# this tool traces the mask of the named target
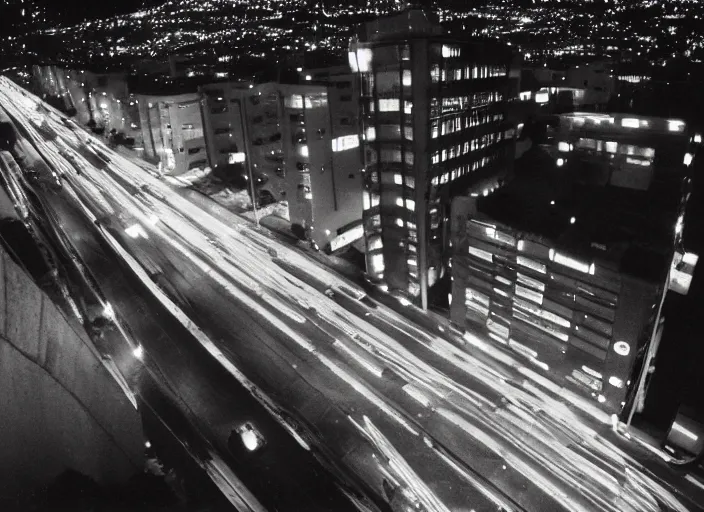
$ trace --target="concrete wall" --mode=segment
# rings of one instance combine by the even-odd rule
[[[143,443],[140,419],[137,412],[101,363],[98,355],[85,333],[72,326],[58,309],[4,251],[0,249],[0,498],[10,498],[21,490],[48,483],[69,467],[83,473],[104,484],[122,483],[142,467]]]

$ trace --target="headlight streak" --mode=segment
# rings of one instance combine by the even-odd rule
[[[48,162],[69,176],[83,192],[74,198],[83,204],[88,198],[108,215],[113,215],[111,200],[153,235],[190,261],[246,307],[267,318],[273,327],[317,358],[327,368],[413,435],[419,431],[377,396],[375,392],[340,365],[326,357],[284,321],[272,317],[270,309],[281,312],[298,325],[312,318],[309,309],[346,335],[333,343],[340,354],[346,354],[378,378],[386,365],[409,382],[402,390],[419,404],[454,423],[474,439],[501,452],[509,465],[536,480],[536,485],[548,490],[572,510],[585,510],[578,489],[561,488],[554,478],[570,485],[582,485],[592,503],[602,510],[628,510],[627,504],[635,510],[658,510],[656,497],[678,511],[686,510],[665,488],[640,471],[636,462],[585,425],[571,409],[547,393],[565,396],[565,391],[480,338],[465,335],[465,340],[495,360],[517,372],[515,376],[499,366],[494,367],[441,338],[435,338],[407,323],[401,324],[383,308],[373,313],[399,331],[467,375],[468,380],[479,382],[507,401],[499,404],[453,380],[409,351],[390,335],[345,310],[319,292],[273,265],[266,249],[273,241],[244,222],[230,227],[172,191],[167,184],[155,178],[159,173],[144,174],[147,166],[139,166],[118,153],[113,155],[102,142],[93,143],[112,157],[107,171],[93,171],[91,165],[69,144],[75,160],[85,167],[85,172],[77,178],[73,166],[66,163],[54,143],[44,141],[29,122],[28,131]],[[292,249],[276,245],[280,258],[312,275],[322,275],[334,291],[353,295],[362,293],[340,278],[325,271]],[[435,505],[438,498],[422,489],[404,461],[392,457],[394,470],[420,486],[419,498]],[[607,426],[610,418],[588,401],[569,398],[582,411]],[[145,194],[135,197],[123,190],[112,174],[132,183],[146,184]],[[52,127],[68,142],[80,137],[60,124]],[[599,492],[620,494],[624,502],[613,501],[613,505]],[[219,242],[224,250],[210,250],[209,236]],[[523,451],[523,457],[504,449],[513,443]],[[366,417],[363,429],[379,433]],[[622,487],[610,473],[626,475]],[[12,101],[2,101],[3,106],[12,110]],[[453,460],[445,460],[449,467],[458,470]],[[57,123],[53,116],[47,116],[47,124]],[[493,496],[491,490],[483,489],[484,495]],[[601,465],[594,462],[600,455],[603,459]],[[389,441],[375,438],[382,446]]]

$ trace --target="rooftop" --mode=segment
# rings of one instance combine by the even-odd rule
[[[549,144],[534,148],[516,163],[516,178],[489,196],[479,198],[477,207],[481,215],[525,234],[526,239],[535,239],[580,258],[647,280],[657,279],[669,265],[677,220],[681,210],[687,167],[683,162],[688,148],[688,137],[684,128],[671,131],[668,120],[630,116],[582,114],[567,114],[559,117],[559,126]]]

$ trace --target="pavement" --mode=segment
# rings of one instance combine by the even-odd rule
[[[225,372],[295,425],[301,437],[340,472],[353,475],[360,487],[404,510],[405,505],[428,511],[464,510],[609,511],[700,510],[704,501],[704,486],[671,468],[614,427],[612,418],[599,409],[598,405],[555,386],[541,371],[498,347],[480,334],[459,335],[431,315],[409,307],[405,315],[368,297],[366,292],[300,251],[205,198],[159,176],[156,170],[109,150],[103,143],[69,127],[56,112],[37,114],[37,99],[19,91],[4,78],[0,83],[0,104],[26,132],[51,169],[62,176],[62,189],[51,193],[75,211],[72,231],[88,232],[96,219],[103,242],[115,244],[122,273],[141,290],[136,296],[147,297],[147,290],[169,311],[212,357],[208,360],[183,354],[196,348],[182,342],[178,331],[165,338],[157,333],[171,323],[142,315],[144,325],[133,331],[148,359],[166,361],[159,367],[191,404],[203,400],[193,418],[211,429],[223,422],[213,398],[226,388],[216,375]],[[139,301],[127,290],[110,302],[121,318],[140,318]],[[214,378],[193,390],[190,382],[195,374]],[[97,262],[87,265],[93,270],[108,266]],[[196,394],[207,386],[209,400]]]

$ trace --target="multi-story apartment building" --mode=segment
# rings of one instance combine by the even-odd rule
[[[60,105],[66,110],[75,109],[76,120],[84,124],[94,122],[96,126],[104,129],[106,133],[115,132],[134,139],[136,145],[141,147],[142,141],[138,108],[134,96],[128,92],[127,75],[122,73],[99,74],[82,70],[68,70],[52,66],[34,66],[32,71],[41,93],[62,101]]]
[[[365,25],[350,45],[350,66],[359,76],[361,91],[361,132],[364,148],[364,233],[367,251],[367,273],[370,279],[393,292],[415,301],[425,309],[428,304],[428,291],[445,273],[443,251],[449,241],[446,224],[451,196],[485,184],[510,171],[513,160],[513,126],[507,117],[509,101],[518,95],[519,72],[509,48],[494,42],[481,42],[443,34],[441,28],[430,22],[422,10],[409,9],[393,17],[381,18]]]
[[[168,96],[157,96],[137,95],[134,100],[139,109],[140,123],[144,145],[144,153],[147,158],[159,159],[162,170],[177,175],[196,168],[204,168],[209,164],[205,144],[200,106],[200,97],[197,93]]]
[[[244,89],[249,89],[249,84],[241,82],[228,82],[203,85],[200,89],[204,136],[209,163],[212,168],[237,164],[245,164],[245,122],[242,104],[244,96]]]
[[[267,83],[251,87],[247,84],[214,84],[203,87],[203,114],[209,158],[212,166],[240,164],[256,179],[259,197],[288,203],[289,219],[299,232],[326,250],[333,251],[361,236],[357,233],[361,219],[361,166],[353,78],[349,73],[339,74],[340,69],[308,71],[302,84]]]
[[[608,412],[618,414],[642,404],[647,374],[662,334],[662,306],[668,287],[683,292],[696,259],[681,250],[681,236],[686,198],[687,170],[692,160],[689,138],[681,121],[631,116],[575,113],[562,115],[556,132],[553,168],[542,163],[516,173],[516,177],[495,193],[454,199],[452,218],[453,252],[451,318],[460,329],[481,327],[494,342],[518,353],[546,375],[596,401]]]
[[[332,231],[328,236],[331,252],[336,250],[362,238],[362,184],[363,170],[359,128],[359,82],[356,75],[351,72],[348,66],[339,66],[320,69],[312,69],[302,72],[305,78],[318,85],[323,85],[327,88],[330,145],[329,162],[330,170],[327,181],[321,181],[313,193],[325,198],[325,202],[317,217],[328,217],[328,226],[324,229]]]

